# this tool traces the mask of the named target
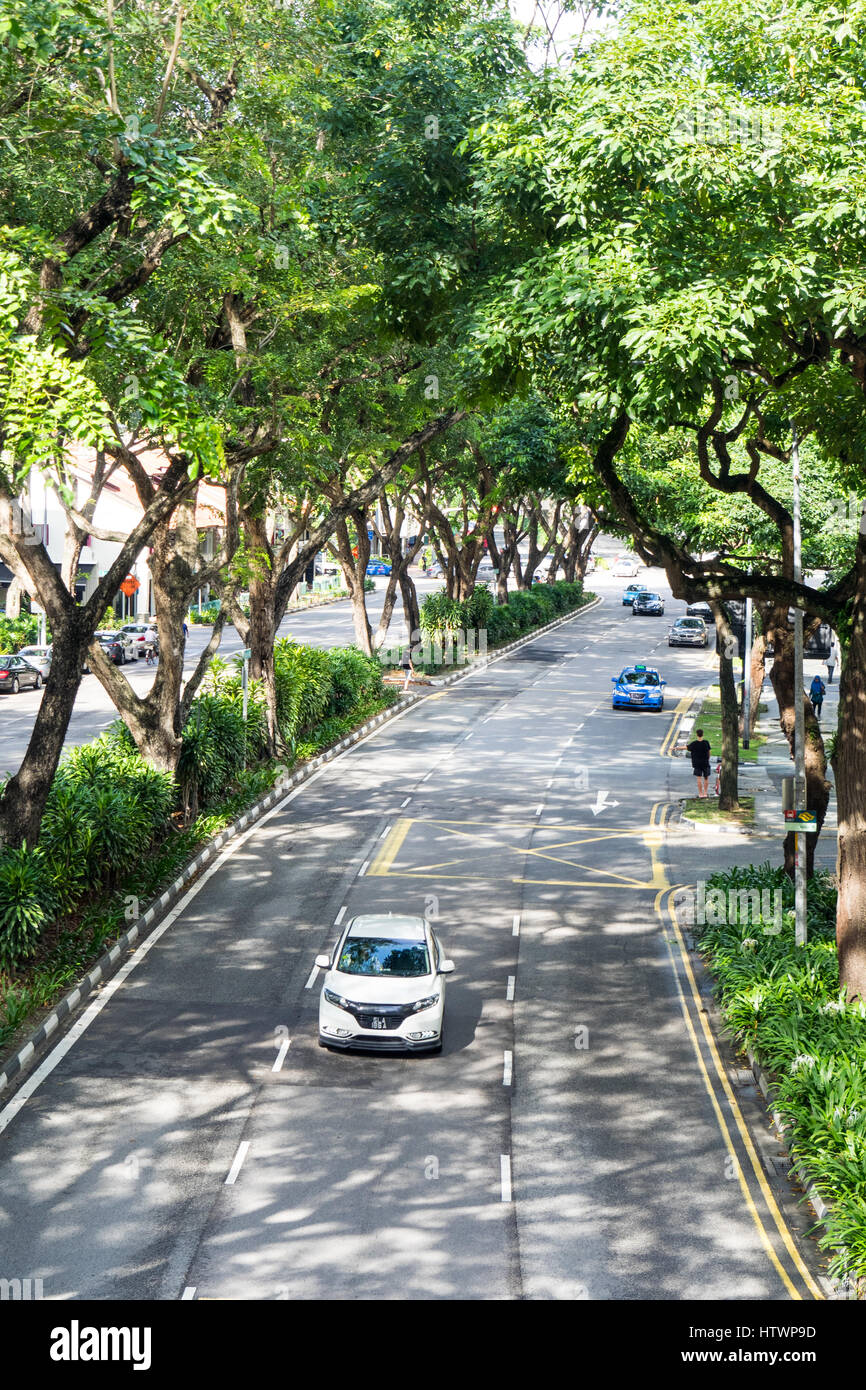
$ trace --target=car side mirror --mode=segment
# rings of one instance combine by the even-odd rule
[[[453,973],[456,967],[454,961],[449,959],[445,959],[440,962],[438,973],[444,975]]]
[[[661,680],[660,683],[661,686],[666,686],[666,680]]]
[[[324,954],[316,955],[315,962],[316,966],[321,969],[330,969],[331,961],[330,956]]]
[[[611,677],[611,682],[615,684],[617,683],[617,677]]]

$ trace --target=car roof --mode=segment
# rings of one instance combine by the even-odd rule
[[[654,674],[658,675],[659,673],[657,668],[650,667],[641,663],[632,663],[622,668],[621,676],[627,671],[639,671],[646,674]]]
[[[350,924],[347,937],[358,937],[374,936],[397,940],[426,941],[426,922],[423,917],[385,914],[366,914],[354,918]]]

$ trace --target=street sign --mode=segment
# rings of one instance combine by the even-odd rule
[[[251,649],[247,648],[240,653],[242,659],[246,660],[250,659],[252,654]]]
[[[121,592],[127,597],[131,597],[137,592],[140,587],[140,581],[133,575],[127,575],[120,585]]]
[[[817,833],[817,819],[815,813],[805,810],[785,810],[784,815],[784,827],[788,832],[803,833]]]

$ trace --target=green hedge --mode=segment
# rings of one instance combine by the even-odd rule
[[[824,1221],[823,1246],[834,1252],[829,1271],[837,1277],[866,1278],[866,1008],[862,1002],[846,1003],[840,990],[835,936],[836,892],[831,875],[815,875],[808,887],[808,941],[804,947],[795,946],[793,930],[794,887],[782,869],[765,864],[716,873],[708,881],[708,888],[781,890],[784,924],[780,935],[764,934],[760,924],[696,926],[700,948],[716,978],[723,1014],[736,1036],[776,1076],[775,1107],[788,1124],[787,1141],[800,1166],[832,1207]]]

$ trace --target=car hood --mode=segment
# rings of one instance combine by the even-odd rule
[[[628,694],[632,694],[657,695],[661,694],[661,686],[645,686],[632,683],[619,682],[617,688]]]
[[[441,981],[438,976],[430,974],[421,977],[405,978],[381,976],[353,975],[332,970],[326,974],[323,986],[353,1002],[362,1003],[384,1003],[404,1004],[426,997],[441,988]]]

